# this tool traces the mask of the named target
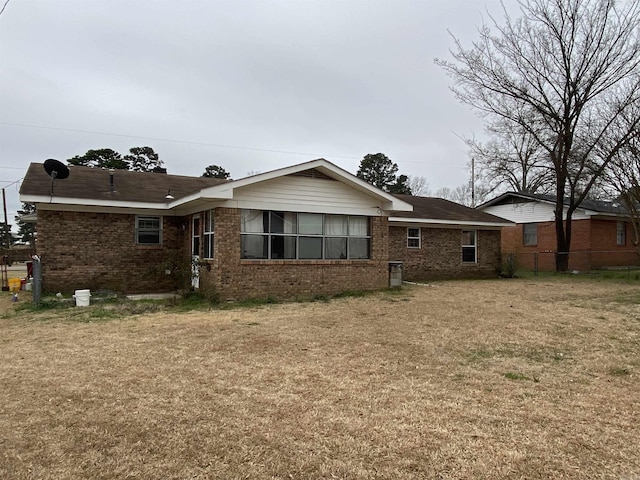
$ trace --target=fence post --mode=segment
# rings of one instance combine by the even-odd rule
[[[537,276],[538,274],[538,253],[537,251],[533,253],[534,257],[534,275]]]
[[[41,301],[42,285],[42,274],[41,263],[40,259],[37,255],[33,255],[33,299],[34,303],[38,305]]]

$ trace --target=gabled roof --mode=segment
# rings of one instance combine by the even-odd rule
[[[513,226],[513,223],[500,217],[465,206],[451,201],[440,198],[428,197],[422,197],[407,195],[395,195],[399,198],[413,206],[413,212],[392,212],[390,222],[404,222],[438,224],[447,225],[461,225],[495,227]]]
[[[71,166],[69,178],[54,181],[52,194],[52,180],[40,163],[31,163],[20,188],[20,194],[23,201],[55,203],[78,203],[79,199],[83,203],[94,204],[98,202],[103,204],[120,203],[132,204],[147,203],[167,203],[166,195],[170,192],[174,199],[184,198],[193,192],[229,181],[220,179],[171,175],[162,173],[136,172],[125,170],[113,170],[113,192],[110,188],[110,170],[80,166]]]
[[[479,209],[492,206],[516,203],[539,202],[555,205],[556,200],[556,196],[541,194],[534,194],[523,192],[506,192],[476,207]],[[583,200],[578,208],[601,214],[614,215],[628,215],[627,209],[620,203],[608,201],[594,200]],[[565,198],[564,205],[568,207],[569,200]]]
[[[332,179],[337,180],[359,191],[377,199],[381,202],[380,208],[387,210],[412,211],[412,206],[393,195],[383,191],[328,161],[323,158],[299,164],[258,174],[204,189],[184,199],[184,202],[197,201],[202,198],[211,199],[215,198],[224,199],[231,199],[235,189],[289,175],[294,175],[314,171]],[[176,206],[183,202],[174,201]]]
[[[222,200],[233,199],[234,189],[260,183],[280,177],[314,171],[331,179],[337,180],[356,190],[379,200],[381,209],[386,210],[411,211],[412,206],[400,199],[375,187],[324,159],[319,159],[307,162],[251,176],[237,180],[226,180],[198,177],[190,177],[157,173],[114,170],[114,189],[110,190],[110,174],[108,170],[77,166],[71,167],[69,178],[62,180],[55,180],[52,193],[52,181],[40,163],[32,163],[29,167],[20,190],[21,201],[26,202],[83,206],[150,208],[164,210],[200,204],[205,201],[218,199]],[[165,198],[170,191],[172,198]]]

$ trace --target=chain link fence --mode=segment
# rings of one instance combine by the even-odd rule
[[[576,273],[587,273],[600,272],[604,270],[640,270],[640,253],[634,249],[629,250],[573,251],[569,253],[569,271]],[[512,276],[520,272],[527,272],[537,274],[541,272],[556,272],[556,251],[537,251],[531,252],[502,253],[502,272],[507,276]]]

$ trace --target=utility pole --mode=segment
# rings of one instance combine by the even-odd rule
[[[5,188],[2,188],[2,195],[4,215],[4,233],[7,251],[8,250],[10,249],[10,237],[8,221],[7,214],[6,199]]]
[[[471,207],[475,209],[475,159],[476,158],[472,157],[471,162]]]

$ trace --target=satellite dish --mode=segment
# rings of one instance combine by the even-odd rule
[[[69,169],[66,165],[59,161],[54,159],[47,159],[44,163],[44,168],[47,173],[51,178],[51,191],[50,193],[53,198],[54,191],[53,193],[54,179],[65,179],[69,177]]]
[[[69,169],[66,165],[59,161],[54,159],[47,159],[44,163],[44,168],[48,175],[55,179],[65,179],[69,177]]]

